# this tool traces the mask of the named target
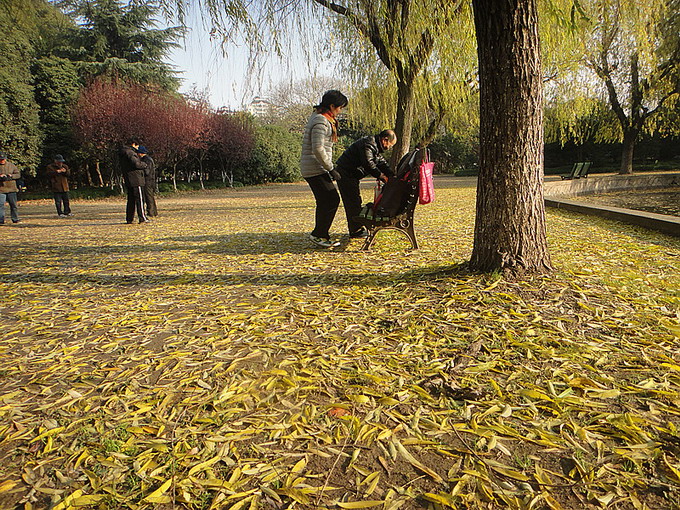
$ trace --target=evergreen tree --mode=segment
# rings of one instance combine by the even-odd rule
[[[32,67],[32,72],[35,83],[35,96],[39,109],[40,124],[44,133],[43,153],[47,159],[58,153],[65,154],[70,161],[70,154],[74,147],[73,136],[71,126],[71,108],[81,89],[82,81],[78,72],[78,66],[70,60],[52,56],[45,56],[36,59]]]
[[[179,82],[171,65],[163,61],[172,48],[176,47],[183,32],[181,27],[156,28],[157,24],[156,16],[159,11],[158,5],[152,2],[122,2],[118,0],[65,0],[57,3],[75,23],[65,44],[56,50],[57,54],[82,63],[85,74],[91,76],[108,75],[143,83],[155,83],[168,90],[176,90]]]
[[[0,150],[7,153],[25,174],[33,174],[38,163],[42,134],[39,126],[38,107],[35,100],[32,75],[30,71],[34,50],[33,42],[39,37],[37,29],[39,25],[38,18],[43,12],[37,7],[44,2],[14,0],[0,2],[0,25],[5,33],[4,37],[0,38]]]

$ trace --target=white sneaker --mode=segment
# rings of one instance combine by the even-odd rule
[[[59,214],[58,217],[61,218],[67,218],[67,215],[63,214]]]
[[[330,239],[317,237],[313,235],[310,234],[309,239],[319,247],[328,248],[339,246],[341,244],[338,242],[332,242]]]

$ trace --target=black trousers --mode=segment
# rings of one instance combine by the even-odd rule
[[[58,215],[67,215],[71,213],[70,203],[69,196],[68,192],[53,192],[54,196],[55,205]]]
[[[146,205],[146,210],[147,216],[154,217],[158,215],[157,207],[155,199],[155,182],[147,180],[143,189],[144,197],[144,201]]]
[[[324,174],[305,179],[308,183],[314,195],[316,203],[315,220],[315,227],[311,234],[317,237],[328,239],[330,238],[329,231],[340,203],[340,198],[338,192],[329,175],[325,173]]]
[[[351,235],[356,233],[362,229],[362,225],[354,220],[354,217],[358,216],[361,210],[362,202],[360,191],[360,180],[354,177],[348,176],[343,172],[342,177],[338,182],[338,186],[344,207],[346,216],[349,234]]]
[[[127,223],[132,223],[134,219],[135,211],[137,212],[138,219],[140,223],[142,222],[149,221],[144,212],[143,193],[142,186],[131,186],[127,185],[127,195],[126,218]]]

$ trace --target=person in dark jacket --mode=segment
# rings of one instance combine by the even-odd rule
[[[149,220],[144,211],[143,190],[145,183],[144,171],[148,165],[142,161],[137,152],[140,143],[138,139],[132,138],[119,150],[119,164],[124,177],[127,193],[126,222],[132,224],[136,210],[139,223],[147,223]]]
[[[54,157],[54,161],[46,167],[46,174],[50,180],[50,184],[52,189],[57,213],[59,218],[64,218],[73,216],[70,206],[68,177],[70,176],[70,169],[65,163],[63,156],[59,154]]]
[[[149,217],[154,217],[158,216],[157,206],[155,199],[156,181],[155,162],[149,154],[145,146],[139,146],[137,152],[142,162],[144,162],[147,166],[144,171],[145,183],[143,190],[144,200],[146,207],[146,215]]]
[[[19,223],[20,221],[18,214],[17,191],[16,181],[22,177],[19,168],[13,162],[9,161],[6,154],[0,152],[0,224],[5,224],[5,218],[4,206],[5,202],[9,203],[11,219],[13,223]]]
[[[360,214],[362,204],[359,184],[361,179],[370,175],[384,182],[394,174],[382,153],[393,147],[397,140],[394,130],[387,129],[374,136],[368,136],[358,140],[348,147],[336,162],[336,169],[341,177],[337,182],[345,210],[350,238],[359,238],[367,236],[367,230],[362,226],[353,219]]]

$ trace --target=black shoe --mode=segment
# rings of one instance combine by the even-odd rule
[[[365,238],[369,236],[368,231],[364,228],[362,227],[361,229],[355,232],[351,233],[350,233],[349,237],[352,238]]]
[[[20,220],[12,220],[12,223],[19,223],[22,221]]]

